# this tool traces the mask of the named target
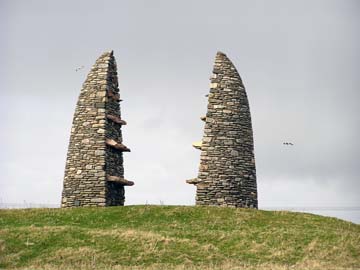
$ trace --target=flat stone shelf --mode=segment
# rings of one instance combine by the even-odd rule
[[[196,185],[200,183],[200,180],[198,178],[194,178],[192,179],[186,180],[186,183],[191,184],[192,184]]]
[[[192,146],[197,149],[201,150],[202,144],[202,143],[203,142],[200,141],[192,143]]]
[[[114,92],[111,90],[107,92],[108,97],[120,102],[121,101],[123,101],[120,99],[120,95],[119,94]]]
[[[106,145],[107,145],[116,149],[122,152],[130,152],[130,149],[126,147],[126,146],[121,143],[119,143],[112,139],[106,139]]]
[[[119,116],[108,114],[106,115],[107,119],[108,119],[114,122],[115,123],[122,125],[126,125],[127,123],[126,121],[122,120]]]
[[[107,181],[110,182],[115,182],[125,186],[133,186],[134,184],[134,182],[132,181],[130,181],[118,176],[107,176]]]
[[[206,120],[206,116],[204,116],[200,117],[201,120],[205,122]]]

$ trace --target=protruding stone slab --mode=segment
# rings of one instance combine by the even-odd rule
[[[134,182],[132,181],[130,181],[118,176],[107,176],[107,181],[111,182],[115,182],[125,186],[133,186],[134,184]]]
[[[193,142],[192,145],[194,148],[201,150],[202,144],[202,142],[200,141],[196,142]]]
[[[126,146],[121,143],[114,141],[116,140],[110,139],[106,139],[106,145],[107,145],[116,149],[123,152],[130,152],[130,149],[126,147]]]
[[[106,118],[114,122],[115,123],[122,125],[126,125],[127,123],[126,121],[122,120],[119,116],[108,114],[107,113]]]
[[[115,100],[116,101],[120,101],[120,95],[118,93],[114,92],[111,90],[109,90],[108,93],[108,97]]]
[[[186,180],[186,183],[191,184],[197,185],[197,184],[201,183],[198,178],[194,178],[192,179]]]
[[[204,116],[200,117],[201,120],[205,122],[206,120],[206,116]]]

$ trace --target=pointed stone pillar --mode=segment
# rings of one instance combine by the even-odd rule
[[[193,144],[194,147],[201,150],[200,166],[198,177],[194,179],[187,180],[187,183],[196,185],[197,189],[196,194],[196,205],[219,205],[224,206],[257,208],[257,193],[256,174],[254,154],[253,135],[249,105],[245,88],[239,75],[235,67],[225,54],[218,52],[215,60],[208,98],[208,110],[206,116],[201,118],[205,123],[204,135],[202,141]]]
[[[84,83],[76,106],[70,138],[65,169],[64,183],[62,195],[62,207],[89,206],[101,206],[124,205],[124,185],[133,185],[133,182],[124,179],[123,152],[131,151],[123,143],[121,127],[127,123],[121,119],[119,102],[121,101],[118,87],[117,70],[115,59],[112,51],[103,54],[98,58],[87,77]]]

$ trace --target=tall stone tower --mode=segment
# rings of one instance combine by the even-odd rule
[[[121,118],[119,102],[121,101],[119,93],[116,63],[112,51],[103,54],[98,58],[87,77],[82,87],[75,111],[67,156],[62,197],[62,207],[89,206],[107,206],[124,205],[124,186],[130,186],[135,183],[124,179],[123,156],[123,152],[131,152],[123,143],[121,127],[127,123]]]
[[[204,135],[202,141],[193,144],[194,147],[201,150],[200,166],[197,178],[188,180],[187,183],[196,185],[197,189],[196,194],[196,205],[219,205],[224,206],[257,208],[257,191],[255,161],[254,156],[253,136],[250,112],[247,96],[243,83],[235,67],[225,54],[218,52],[215,60],[208,98],[208,108],[206,116],[200,118],[205,122]]]

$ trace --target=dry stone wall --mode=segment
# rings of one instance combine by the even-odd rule
[[[101,206],[124,205],[125,196],[124,185],[133,185],[133,182],[124,179],[123,156],[123,152],[128,152],[131,150],[122,144],[122,136],[121,127],[127,123],[121,118],[119,101],[121,101],[119,92],[116,62],[112,51],[103,54],[98,58],[87,77],[84,83],[76,106],[70,138],[65,169],[64,183],[62,195],[62,207],[89,206]]]
[[[187,183],[193,184],[197,186],[196,197],[196,205],[217,205],[224,206],[257,208],[257,193],[256,174],[254,154],[253,135],[249,105],[245,88],[239,75],[235,67],[225,54],[218,52],[215,60],[208,98],[208,108],[206,116],[201,118],[205,123],[204,135],[202,141],[192,145],[201,150],[200,164],[198,178],[187,180]]]

